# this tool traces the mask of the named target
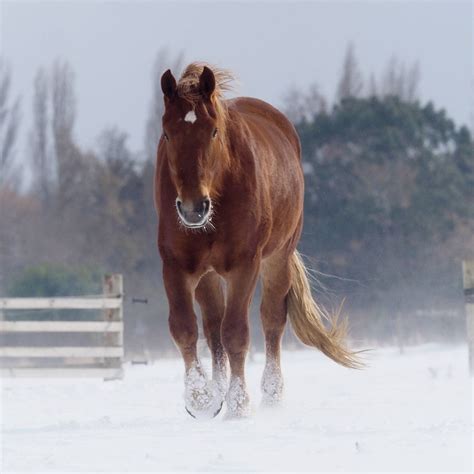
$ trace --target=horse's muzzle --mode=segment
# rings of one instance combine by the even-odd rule
[[[207,223],[211,213],[211,201],[208,197],[195,202],[191,201],[183,201],[179,198],[176,199],[176,206],[179,218],[186,227],[195,228],[204,227]]]

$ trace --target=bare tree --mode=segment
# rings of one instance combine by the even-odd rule
[[[1,58],[0,60],[0,188],[8,183],[13,185],[14,165],[14,160],[15,144],[17,136],[20,118],[20,100],[18,97],[12,104],[10,98],[11,74],[9,68]]]
[[[400,86],[398,67],[398,62],[397,57],[393,55],[390,59],[387,65],[384,73],[382,79],[382,92],[384,96],[391,95],[399,96],[400,92],[399,86]]]
[[[52,68],[51,87],[52,117],[52,126],[57,173],[58,187],[58,191],[60,199],[64,199],[69,195],[76,176],[75,169],[78,161],[80,161],[79,151],[75,145],[73,139],[73,129],[75,121],[74,75],[71,66],[66,62],[56,61]]]
[[[407,71],[405,93],[405,100],[412,102],[417,99],[419,94],[418,90],[420,79],[420,71],[419,62],[417,61],[410,66]]]
[[[115,127],[104,129],[104,131],[100,134],[98,141],[99,147],[99,156],[104,163],[112,164],[115,162],[128,163],[132,162],[133,158],[131,152],[129,151],[126,143],[128,138],[126,133]]]
[[[34,82],[33,113],[33,127],[30,133],[30,138],[31,156],[33,168],[33,188],[38,194],[45,207],[48,207],[51,195],[53,179],[53,163],[48,141],[48,128],[49,124],[48,111],[48,80],[46,72],[42,67],[37,72]]]
[[[312,120],[314,116],[327,109],[327,105],[326,100],[320,92],[318,87],[315,83],[309,86],[308,91],[302,91],[295,87],[290,88],[283,98],[283,108],[288,118],[295,124],[305,120]]]
[[[405,101],[415,101],[418,95],[418,88],[420,77],[419,62],[414,62],[411,66],[407,66],[406,63],[399,61],[396,56],[392,56],[388,63],[382,78],[381,91],[382,95],[387,96],[389,95],[396,96]]]
[[[184,55],[181,51],[177,56],[172,57],[166,48],[161,48],[157,53],[153,67],[152,74],[152,94],[147,122],[145,132],[145,153],[146,159],[154,161],[156,155],[157,147],[161,133],[161,122],[164,111],[163,100],[163,96],[161,88],[161,75],[166,69],[171,68],[176,76],[183,65]]]
[[[347,47],[343,64],[341,78],[340,78],[337,90],[337,98],[340,100],[350,97],[358,97],[361,95],[364,86],[362,77],[355,54],[355,49],[353,43],[349,43],[348,47]]]
[[[75,98],[73,89],[74,81],[74,74],[70,65],[66,62],[56,61],[53,66],[52,71],[52,94],[53,116],[53,131],[59,141],[62,133],[68,139],[71,135],[75,120]]]

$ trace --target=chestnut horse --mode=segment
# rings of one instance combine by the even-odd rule
[[[228,72],[198,63],[191,63],[177,82],[169,69],[161,78],[165,107],[162,136],[158,148],[155,182],[155,197],[159,220],[158,244],[163,263],[163,277],[169,304],[169,325],[172,336],[182,355],[185,367],[185,408],[194,417],[215,417],[226,400],[229,417],[245,416],[250,409],[243,368],[249,346],[249,306],[260,275],[262,283],[261,317],[265,339],[266,363],[261,384],[264,403],[273,404],[282,398],[283,380],[280,365],[281,340],[288,314],[295,333],[303,343],[317,348],[336,362],[348,367],[358,367],[358,359],[344,344],[345,326],[330,318],[328,329],[324,323],[324,314],[313,300],[304,265],[296,249],[303,223],[304,182],[300,157],[300,143],[295,129],[285,116],[269,104],[253,98],[237,98],[224,101],[223,94],[232,78]],[[204,332],[212,355],[213,369],[212,380],[208,380],[197,356],[198,325],[193,305],[195,298],[201,308]],[[228,362],[230,366],[230,382],[226,381]]]

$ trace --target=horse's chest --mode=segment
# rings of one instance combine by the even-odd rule
[[[216,271],[220,274],[224,274],[230,271],[244,259],[242,248],[230,239],[226,240],[216,239],[208,240],[210,241],[202,242],[197,246],[196,242],[179,252],[178,260],[180,261],[180,266],[185,269],[188,273],[203,273],[212,269]]]

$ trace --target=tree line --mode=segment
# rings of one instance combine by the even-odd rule
[[[445,111],[418,99],[419,68],[416,63],[408,66],[392,57],[381,77],[364,79],[351,44],[342,63],[336,97],[330,102],[314,83],[305,91],[290,88],[281,105],[295,125],[301,138],[306,188],[304,230],[300,247],[316,271],[318,297],[334,301],[346,295],[346,309],[354,322],[357,336],[383,337],[394,314],[409,314],[413,308],[456,305],[459,286],[459,261],[472,253],[474,172],[472,135],[467,126],[457,126]],[[20,186],[22,168],[15,156],[20,120],[20,99],[11,97],[11,74],[5,62],[0,62],[0,293],[27,296],[41,291],[52,294],[100,292],[100,275],[105,272],[123,272],[126,286],[126,342],[130,351],[160,353],[172,349],[167,327],[167,305],[160,277],[161,267],[156,248],[156,219],[153,203],[153,178],[156,147],[161,132],[162,96],[159,79],[162,71],[171,66],[175,71],[183,65],[183,55],[172,56],[161,49],[152,68],[151,97],[142,152],[129,150],[126,131],[111,127],[100,132],[96,149],[83,150],[75,140],[76,101],[73,70],[67,62],[56,61],[50,68],[40,68],[34,80],[28,155],[20,160],[30,175],[31,186],[26,190]],[[148,297],[148,305],[132,305],[131,296]],[[259,335],[258,318],[254,318],[254,331]]]

